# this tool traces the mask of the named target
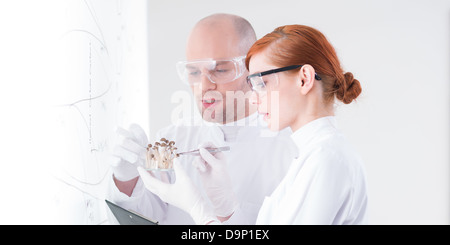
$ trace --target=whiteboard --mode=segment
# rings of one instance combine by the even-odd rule
[[[110,152],[115,143],[115,130],[117,126],[126,127],[131,123],[138,123],[146,130],[149,126],[148,101],[147,1],[143,0],[136,1],[106,0],[60,0],[35,3],[29,2],[26,9],[20,4],[5,6],[8,11],[16,10],[8,21],[17,24],[6,32],[13,37],[19,31],[23,36],[6,47],[15,50],[7,55],[10,64],[25,49],[29,58],[20,61],[32,60],[1,80],[18,79],[10,84],[6,91],[20,91],[7,98],[6,102],[12,105],[11,112],[16,113],[15,122],[2,128],[12,132],[5,135],[9,145],[17,139],[17,144],[1,166],[2,186],[11,186],[4,189],[4,195],[12,200],[10,204],[3,202],[1,211],[5,213],[0,223],[39,224],[107,224],[105,199],[107,188],[112,175],[110,167]],[[34,145],[29,151],[19,150],[25,145]],[[26,45],[16,43],[23,39]],[[23,132],[18,136],[14,131]]]
[[[148,127],[147,103],[146,52],[146,2],[142,1],[100,0],[93,1],[67,0],[66,10],[66,31],[61,35],[60,46],[64,55],[64,69],[61,89],[64,95],[55,103],[56,119],[55,135],[62,138],[57,142],[63,142],[60,152],[61,160],[55,160],[56,165],[52,167],[54,178],[59,184],[55,191],[55,205],[57,212],[57,223],[80,224],[101,224],[107,222],[104,199],[111,176],[110,165],[110,155],[114,142],[114,132],[117,126],[127,127],[130,122],[140,123],[144,129]]]

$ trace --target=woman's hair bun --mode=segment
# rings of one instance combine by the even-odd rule
[[[343,81],[336,81],[337,85],[336,95],[337,99],[341,100],[344,104],[349,104],[359,96],[362,90],[360,83],[357,79],[354,78],[352,73],[350,72],[346,72],[343,77]]]

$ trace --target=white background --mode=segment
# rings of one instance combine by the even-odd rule
[[[243,16],[252,23],[259,38],[282,24],[303,24],[312,26],[323,32],[334,46],[346,71],[351,71],[362,84],[363,92],[356,104],[338,106],[336,113],[341,128],[364,158],[369,183],[370,219],[372,224],[450,224],[450,127],[450,71],[450,2],[445,0],[417,1],[397,0],[359,1],[355,0],[337,1],[328,0],[314,1],[287,0],[273,1],[252,0],[242,1],[181,0],[159,1],[117,1],[110,2],[131,6],[137,17],[129,21],[134,25],[127,26],[137,35],[126,34],[130,41],[125,48],[134,50],[126,64],[125,84],[132,84],[130,80],[148,81],[148,95],[133,85],[124,92],[130,100],[122,127],[134,121],[143,125],[152,137],[157,130],[171,123],[171,112],[179,104],[170,102],[175,91],[186,90],[176,75],[175,62],[184,58],[185,42],[189,31],[198,20],[213,13],[222,12]],[[0,223],[54,223],[55,177],[49,174],[57,162],[49,162],[55,152],[48,148],[55,145],[55,132],[48,119],[53,117],[45,108],[55,97],[55,78],[65,75],[59,70],[55,42],[65,27],[62,21],[66,16],[64,1],[18,1],[0,2],[0,27],[2,34],[0,41],[0,110],[2,114],[0,122],[0,188],[2,197],[0,204],[2,219]],[[68,203],[65,211],[81,215],[85,211]],[[108,1],[90,1],[108,6]],[[65,223],[73,221],[69,216]],[[106,24],[106,28],[117,29]]]

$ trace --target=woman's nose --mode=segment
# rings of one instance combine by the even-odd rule
[[[253,90],[249,100],[250,104],[257,105],[261,103],[258,96],[257,92],[254,91]]]

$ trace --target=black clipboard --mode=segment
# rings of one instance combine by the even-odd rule
[[[105,199],[105,201],[112,212],[118,221],[120,225],[158,225],[158,221],[155,221],[147,218],[137,213],[123,208]]]

